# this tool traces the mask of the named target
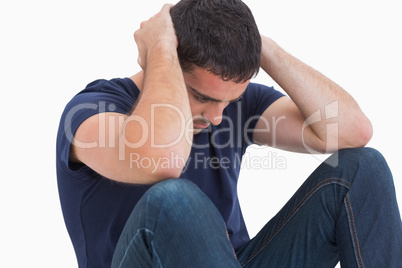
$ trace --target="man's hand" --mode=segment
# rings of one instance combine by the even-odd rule
[[[165,4],[159,13],[155,15],[148,20],[141,23],[140,28],[134,34],[134,38],[137,44],[138,48],[138,63],[144,71],[147,65],[148,55],[152,50],[156,48],[166,50],[167,53],[172,50],[176,51],[178,44],[177,38],[175,32],[170,14],[170,10],[173,5]]]

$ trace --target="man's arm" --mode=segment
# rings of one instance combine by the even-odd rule
[[[160,12],[149,20],[142,23],[140,29],[136,31],[134,35],[139,51],[138,62],[143,70],[143,83],[139,100],[131,114],[127,116],[111,113],[96,115],[83,122],[76,132],[75,139],[85,143],[95,142],[99,143],[100,137],[107,141],[112,141],[113,146],[82,148],[76,145],[72,146],[71,160],[82,162],[103,176],[117,181],[142,184],[153,183],[169,178],[179,177],[191,150],[191,135],[187,135],[192,128],[191,111],[183,77],[177,54],[177,40],[169,12],[171,6],[165,5]],[[100,115],[105,117],[106,126],[100,127]],[[155,164],[165,163],[163,168]]]
[[[344,148],[365,146],[372,137],[372,127],[370,122],[350,95],[338,85],[323,75],[287,53],[268,37],[262,37],[263,43],[261,62],[262,69],[266,72],[280,85],[290,98],[283,97],[271,105],[263,114],[258,122],[253,136],[256,143],[267,145],[287,150],[299,152],[319,152],[328,153]]]

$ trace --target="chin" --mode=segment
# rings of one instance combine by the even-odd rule
[[[200,133],[200,131],[201,133],[203,129],[199,129],[195,128],[193,130],[193,135],[196,135]]]

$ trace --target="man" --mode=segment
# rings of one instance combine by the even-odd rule
[[[401,262],[402,227],[391,174],[383,157],[373,149],[363,148],[372,136],[371,124],[350,95],[335,83],[285,52],[268,37],[261,37],[250,10],[240,0],[182,0],[176,6],[165,5],[159,13],[141,25],[134,35],[138,48],[138,62],[143,70],[130,78],[95,81],[74,97],[63,113],[58,135],[57,164],[59,190],[65,221],[72,240],[80,267],[334,267],[339,260],[345,267],[398,267]],[[336,152],[311,175],[287,204],[253,239],[249,238],[240,209],[236,188],[241,158],[248,145],[255,143],[298,152]],[[250,83],[250,79],[261,69],[270,75],[284,90],[289,98],[270,87]],[[337,129],[328,129],[328,123],[336,123]]]

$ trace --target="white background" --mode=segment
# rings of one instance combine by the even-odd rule
[[[67,1],[2,1],[0,5],[1,40],[0,44],[1,132],[0,210],[1,216],[0,238],[1,248],[0,267],[77,267],[75,256],[63,221],[57,191],[55,168],[55,139],[60,115],[67,101],[88,83],[99,78],[129,77],[140,69],[136,64],[137,52],[132,35],[142,20],[147,19],[162,8],[163,1],[101,1],[73,0]],[[394,174],[398,198],[402,203],[402,169],[399,158],[400,151],[401,83],[402,42],[401,31],[402,20],[400,2],[391,0],[377,1],[350,1],[342,0],[334,2],[313,0],[301,1],[247,1],[253,11],[262,34],[270,36],[289,52],[330,77],[350,92],[372,121],[375,131],[369,146],[377,148],[385,155]],[[239,192],[246,222],[253,236],[279,209],[319,163],[315,157],[308,155],[291,154],[270,149],[258,149],[253,152],[264,157],[270,151],[276,153],[276,158],[286,159],[286,169],[254,170],[246,169],[241,172]],[[269,77],[262,73],[255,81],[274,85]]]

